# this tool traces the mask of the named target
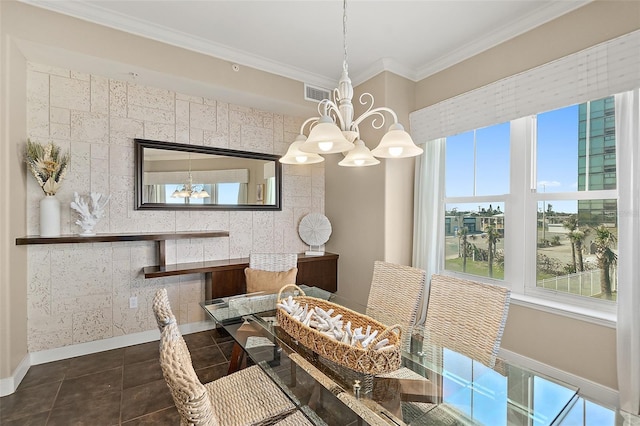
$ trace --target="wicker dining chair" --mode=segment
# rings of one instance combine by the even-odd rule
[[[366,314],[386,324],[400,324],[403,330],[402,345],[403,349],[407,349],[410,341],[410,330],[415,324],[424,289],[426,271],[418,268],[375,260],[372,281],[367,303],[367,310]]]
[[[193,367],[187,346],[175,322],[171,322],[165,326],[161,334],[160,347],[160,363],[163,374],[181,418],[181,425],[223,425],[227,426],[258,424],[272,424],[284,419],[295,411],[295,406],[268,375],[258,366],[253,366],[206,384],[200,382]]]
[[[424,336],[430,343],[456,351],[488,366],[494,368],[507,315],[510,298],[510,291],[503,287],[435,274],[431,278],[426,320],[424,326]],[[418,419],[429,411],[429,418],[437,418],[440,424],[457,424],[457,420],[436,404],[420,402],[403,402],[401,404],[405,419]],[[422,375],[404,367],[396,371],[381,376],[401,379],[426,380]],[[436,357],[430,361],[438,365],[442,365],[442,351],[433,352],[427,349],[422,352],[427,358]]]
[[[298,257],[296,253],[250,253],[249,258],[249,268],[266,271],[277,272],[286,271],[291,269],[297,267],[297,261]]]
[[[152,301],[152,309],[154,313],[159,330],[161,333],[166,325],[172,322],[176,322],[176,319],[171,309],[168,297],[167,289],[163,288],[157,291]]]
[[[448,348],[481,362],[491,368],[495,365],[508,312],[510,301],[510,290],[504,287],[436,274],[431,279],[428,307],[425,325],[425,334],[431,342],[439,346]]]
[[[298,270],[297,267],[297,253],[251,253],[249,257],[249,267],[245,269],[246,287],[248,293],[257,292],[268,292],[273,293],[278,291],[283,286],[289,284],[295,284]]]

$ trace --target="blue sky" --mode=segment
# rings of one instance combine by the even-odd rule
[[[537,179],[539,192],[568,192],[577,190],[578,160],[578,105],[565,108],[545,113],[539,114],[537,119],[538,153],[538,164]]]
[[[537,132],[538,164],[537,177],[538,191],[541,193],[577,191],[578,159],[578,105],[568,107],[544,113],[538,115]],[[508,122],[476,130],[475,135],[475,196],[509,194],[509,148],[510,126]],[[447,138],[446,173],[446,192],[448,197],[469,196],[474,195],[474,132],[471,131]],[[553,211],[576,213],[578,204],[574,201],[552,201]]]

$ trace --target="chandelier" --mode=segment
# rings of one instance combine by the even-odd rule
[[[209,193],[204,189],[204,185],[194,185],[193,182],[191,170],[191,155],[189,152],[189,164],[188,179],[186,183],[179,187],[172,193],[171,198],[183,198],[187,199],[192,198],[206,198],[210,197]]]
[[[203,185],[201,189],[199,185],[193,185],[191,173],[189,173],[189,178],[187,182],[173,192],[171,196],[173,198],[206,198],[210,197],[209,193],[204,189]]]
[[[404,158],[420,155],[423,151],[420,147],[416,146],[411,137],[398,121],[397,114],[388,107],[374,107],[374,97],[369,93],[363,93],[359,98],[360,104],[368,108],[358,117],[354,119],[353,96],[353,87],[348,74],[347,51],[347,15],[346,0],[343,0],[343,40],[344,54],[342,76],[332,94],[333,99],[323,99],[318,106],[319,117],[311,117],[302,123],[299,134],[289,148],[287,152],[279,161],[286,164],[314,164],[325,160],[318,154],[346,153],[345,158],[337,164],[348,167],[358,167],[375,165],[381,162],[375,157],[386,158]],[[369,150],[360,136],[359,126],[366,118],[371,118],[371,126],[375,129],[381,129],[385,124],[385,113],[389,114],[393,121],[377,146],[373,151]],[[304,136],[304,130],[309,126],[309,136]]]

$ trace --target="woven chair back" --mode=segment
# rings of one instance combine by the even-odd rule
[[[431,278],[429,299],[425,327],[425,335],[431,342],[458,352],[493,368],[495,364],[507,317],[510,300],[510,290],[499,286],[435,274]]]
[[[249,257],[249,268],[266,271],[277,272],[287,271],[293,268],[297,267],[297,261],[298,257],[296,253],[251,253]]]
[[[168,291],[164,288],[158,290],[154,296],[152,303],[152,309],[154,313],[159,330],[161,333],[166,325],[172,322],[176,322],[176,318],[172,312],[169,301],[167,292]]]
[[[160,346],[160,363],[165,381],[170,389],[174,402],[181,417],[181,425],[215,426],[219,422],[214,417],[212,404],[206,388],[199,380],[193,367],[188,349],[176,323],[172,322],[166,325],[161,333]]]
[[[388,325],[395,324],[400,324],[403,330],[403,338],[401,344],[402,349],[407,349],[410,339],[410,330],[415,324],[425,285],[425,271],[417,268],[381,261],[375,261],[371,286],[367,304],[367,314],[377,320]]]

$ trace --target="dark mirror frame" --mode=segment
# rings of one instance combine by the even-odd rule
[[[135,210],[227,210],[234,211],[238,210],[249,211],[282,211],[282,164],[278,161],[280,157],[276,155],[202,146],[141,139],[134,139],[135,154],[134,158],[135,162]],[[143,180],[144,152],[145,148],[175,151],[186,153],[197,153],[248,159],[266,160],[275,162],[276,193],[274,205],[253,204],[231,205],[221,205],[150,203],[143,203]]]

